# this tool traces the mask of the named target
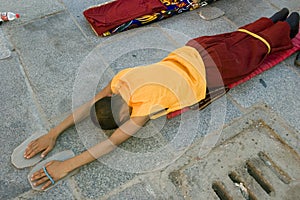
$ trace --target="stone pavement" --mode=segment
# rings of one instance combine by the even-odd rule
[[[60,122],[75,107],[84,101],[103,85],[120,69],[132,66],[152,63],[160,60],[169,52],[182,45],[189,39],[201,35],[208,35],[232,31],[238,27],[263,16],[269,16],[283,7],[300,12],[299,0],[282,1],[276,0],[221,0],[211,5],[224,11],[226,15],[211,21],[206,21],[200,18],[197,10],[179,15],[145,27],[131,30],[106,38],[96,37],[83,17],[82,12],[87,7],[105,2],[104,0],[81,1],[69,0],[31,0],[23,1],[13,0],[7,1],[1,0],[1,11],[19,12],[22,19],[0,25],[0,53],[1,114],[0,118],[1,136],[0,199],[244,199],[296,199],[300,197],[299,146],[300,118],[300,69],[293,65],[295,55],[268,71],[243,84],[232,90],[224,97],[200,112],[192,112],[170,120],[160,119],[150,123],[135,137],[122,144],[116,152],[81,168],[80,172],[47,192],[33,191],[27,181],[28,168],[20,170],[13,167],[10,161],[10,155],[17,146],[34,132],[46,131]],[[95,131],[86,121],[82,124],[67,130],[58,140],[56,146],[49,156],[69,148],[78,154],[94,143],[102,139],[103,134],[93,135]]]

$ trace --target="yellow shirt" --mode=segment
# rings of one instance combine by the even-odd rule
[[[122,97],[132,109],[131,117],[144,116],[150,116],[151,120],[158,117],[194,104],[205,98],[206,92],[205,68],[202,59],[197,50],[192,47],[184,46],[172,52],[160,62],[154,64],[121,70],[112,80],[111,85],[112,92],[116,94],[120,94]]]

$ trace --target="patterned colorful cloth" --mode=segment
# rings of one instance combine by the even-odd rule
[[[102,34],[102,36],[109,36],[113,34],[125,31],[134,28],[138,27],[155,22],[159,21],[184,12],[193,10],[207,5],[217,0],[202,0],[198,3],[193,2],[193,0],[161,0],[161,2],[168,8],[165,10],[163,10],[159,12],[154,13],[150,15],[145,15],[134,19],[122,24],[122,25],[116,27],[111,29],[108,31]]]
[[[106,3],[90,7],[83,12],[84,16],[91,26],[91,27],[98,36],[100,36],[104,33],[129,21],[142,16],[152,14],[166,9],[165,5],[159,0],[114,0]]]

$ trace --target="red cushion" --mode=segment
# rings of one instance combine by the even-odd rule
[[[98,35],[102,35],[105,32],[124,23],[139,17],[166,9],[163,3],[159,0],[117,0],[112,2],[87,9],[83,13],[85,17],[91,25],[92,27]]]

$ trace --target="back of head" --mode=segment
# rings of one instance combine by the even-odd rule
[[[120,95],[115,95],[111,97],[105,97],[97,101],[91,109],[90,113],[91,119],[96,126],[101,128],[105,130],[109,130],[118,128],[121,122],[120,119],[120,111],[125,102]]]

